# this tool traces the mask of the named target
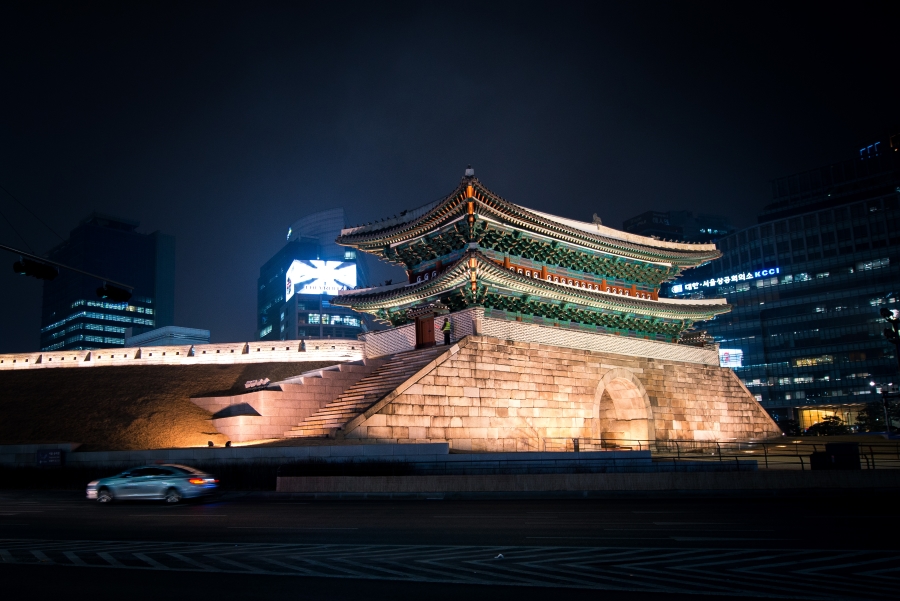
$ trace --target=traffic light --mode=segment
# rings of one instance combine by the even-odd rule
[[[97,296],[102,299],[106,299],[115,302],[127,302],[132,297],[132,293],[129,290],[105,283],[104,285],[96,289]]]
[[[58,276],[59,272],[55,266],[25,258],[21,258],[20,260],[14,263],[13,267],[14,271],[20,275],[24,275],[33,277],[44,280],[53,280]]]

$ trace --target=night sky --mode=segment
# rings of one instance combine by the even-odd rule
[[[213,343],[254,339],[258,268],[282,246],[290,223],[320,208],[344,206],[351,226],[398,213],[449,194],[471,162],[483,184],[514,203],[588,222],[595,211],[610,227],[646,210],[685,209],[729,215],[737,226],[749,225],[770,198],[770,180],[847,158],[900,124],[896,3],[656,3],[324,2],[272,4],[5,2],[0,9],[0,184],[63,237],[93,210],[138,220],[145,234],[160,229],[177,237],[176,325],[211,329]],[[41,282],[12,274],[15,255],[0,252],[0,352],[39,350]],[[0,243],[46,252],[61,240],[0,190]],[[393,276],[389,269],[375,269],[375,280]]]

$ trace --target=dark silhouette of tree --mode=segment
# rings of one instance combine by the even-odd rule
[[[806,430],[807,435],[816,436],[832,436],[846,434],[850,434],[850,428],[844,424],[842,419],[839,416],[833,415],[826,417],[820,422],[813,425]]]
[[[778,426],[781,428],[785,435],[792,436],[797,436],[801,434],[801,430],[800,425],[796,420],[790,419],[785,419],[777,422]]]
[[[884,415],[884,410],[881,402],[870,402],[858,413],[857,420],[857,425],[860,432],[885,432]],[[895,422],[900,421],[900,403],[894,401],[889,404],[888,414],[891,421],[891,430],[896,430]]]

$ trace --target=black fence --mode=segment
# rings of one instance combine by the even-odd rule
[[[760,469],[900,469],[900,441],[830,442],[821,440],[811,441],[788,438],[784,440],[755,442],[650,440],[622,439],[611,440],[586,438],[576,439],[550,438],[542,440],[542,450],[574,453],[588,451],[635,450],[651,451],[654,461],[682,460],[727,462],[744,459],[755,459]],[[858,456],[859,468],[847,467],[848,455]],[[822,458],[827,456],[832,467],[826,467]]]

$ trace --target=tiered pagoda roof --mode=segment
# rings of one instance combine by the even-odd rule
[[[375,255],[407,269],[409,283],[343,292],[334,302],[397,324],[406,322],[406,309],[438,299],[455,311],[473,305],[519,318],[534,318],[555,323],[565,321],[601,329],[669,340],[693,323],[730,310],[724,299],[697,301],[659,299],[659,284],[678,276],[683,269],[699,266],[721,256],[714,244],[694,244],[661,240],[627,233],[595,223],[581,222],[517,206],[488,190],[473,176],[466,176],[451,194],[439,201],[375,223],[344,229],[336,242]]]

